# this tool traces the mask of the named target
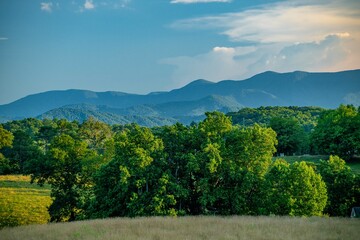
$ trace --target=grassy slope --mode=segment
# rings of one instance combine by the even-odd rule
[[[49,206],[51,202],[49,186],[44,187],[40,187],[35,184],[30,184],[30,177],[18,175],[7,175],[1,176],[0,174],[0,228],[6,226],[13,226],[38,223],[45,223],[49,220],[49,215],[47,211],[47,206]]]
[[[283,239],[316,239],[320,240],[325,239],[358,239],[358,231],[360,227],[360,220],[355,219],[337,218],[322,218],[258,217],[240,216],[238,217],[189,217],[169,218],[171,217],[135,218],[131,219],[125,218],[119,218],[78,222],[57,224],[24,226],[13,228],[7,228],[0,230],[0,234],[3,240],[18,239],[32,239],[36,240],[49,239],[59,240],[76,239],[86,239],[90,240],[99,239],[105,239],[109,240],[116,239],[169,239],[173,240],[182,239],[274,239],[280,240]]]

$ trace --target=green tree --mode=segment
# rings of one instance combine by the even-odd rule
[[[278,159],[273,162],[269,170],[265,176],[265,182],[263,186],[264,201],[263,212],[265,214],[285,215],[289,215],[291,211],[291,195],[290,191],[291,183],[289,180],[290,172],[290,164],[282,159]]]
[[[4,129],[2,125],[0,125],[0,150],[4,147],[10,147],[12,146],[14,135],[13,137],[12,133]],[[0,151],[0,174],[7,174],[11,172],[11,168],[10,161],[6,158],[4,156]]]
[[[11,168],[11,172],[20,174],[26,173],[26,167],[29,161],[38,158],[41,152],[33,138],[26,132],[22,130],[16,130],[13,134],[14,138],[13,143],[11,148],[9,147],[3,149],[3,153],[6,158],[9,159],[9,163]]]
[[[0,125],[0,149],[2,149],[4,147],[11,147],[11,146],[13,142],[13,138],[14,138],[11,132],[8,131],[4,129],[2,125]]]
[[[106,142],[110,139],[112,138],[112,132],[110,127],[106,124],[102,122],[98,121],[91,117],[80,126],[79,132],[82,139],[88,143],[90,149],[96,150],[99,154],[104,154],[106,146]]]
[[[230,118],[219,112],[207,112],[205,120],[199,123],[197,131],[193,132],[195,133],[194,137],[200,140],[200,145],[198,151],[194,153],[195,158],[189,160],[195,160],[196,162],[192,161],[191,165],[188,165],[188,171],[195,177],[193,185],[198,189],[200,209],[203,214],[215,212],[220,210],[218,204],[216,202],[222,189],[220,180],[222,174],[220,170],[222,164],[223,158],[220,153],[224,150],[225,144],[225,137],[233,128]]]
[[[126,216],[165,215],[176,214],[176,210],[174,208],[176,201],[172,193],[172,182],[169,172],[166,168],[167,164],[163,156],[163,144],[161,140],[153,135],[150,129],[133,124],[129,126],[115,136],[115,158],[101,168],[95,180],[95,199],[90,210],[90,215],[99,217]]]
[[[83,166],[83,160],[92,156],[93,154],[88,150],[85,142],[75,140],[68,135],[62,133],[62,135],[54,137],[51,142],[49,150],[44,157],[32,162],[31,167],[31,173],[32,181],[34,181],[41,185],[47,182],[51,185],[51,195],[53,201],[49,208],[49,212],[51,217],[51,221],[59,222],[66,221],[73,221],[82,211],[79,207],[81,196],[81,194],[87,183],[85,182],[82,174]]]
[[[321,116],[316,127],[313,132],[311,138],[312,145],[316,153],[325,154],[337,155],[347,160],[360,152],[360,114],[354,106],[350,105],[341,105],[337,110],[329,110]]]
[[[328,199],[326,207],[324,212],[332,216],[350,216],[351,208],[360,204],[360,199],[358,198],[360,191],[360,186],[355,174],[351,171],[350,167],[346,166],[346,162],[337,156],[330,156],[329,161],[321,160],[318,169],[323,179],[326,184],[328,193]]]
[[[296,162],[290,165],[284,160],[275,160],[265,178],[266,179],[263,190],[263,198],[265,199],[263,209],[266,214],[286,215],[297,216],[321,216],[326,205],[327,197],[326,185],[322,180],[320,175],[316,173],[313,168],[309,166],[304,162]]]
[[[195,137],[195,127],[187,127],[179,123],[171,126],[166,126],[159,128],[153,130],[155,135],[162,139],[164,146],[164,156],[167,164],[166,168],[170,171],[173,184],[175,190],[174,195],[177,201],[176,206],[178,214],[193,214],[194,212],[198,212],[199,205],[197,201],[198,199],[197,192],[194,180],[193,167],[192,163],[196,163],[190,160],[194,158],[194,153],[200,149],[201,141]]]
[[[306,152],[308,144],[308,139],[306,134],[304,130],[301,126],[299,122],[294,118],[280,118],[276,117],[271,119],[269,125],[277,134],[277,138],[278,142],[277,151],[279,153],[285,153],[286,155],[299,154]]]
[[[290,166],[290,171],[288,180],[291,184],[290,189],[291,200],[290,198],[291,210],[289,215],[298,216],[321,216],[326,205],[327,199],[327,193],[326,186],[321,177],[320,174],[315,173],[314,169],[303,162],[296,162]]]
[[[227,194],[224,194],[227,198],[228,205],[231,210],[230,214],[253,214],[251,215],[261,214],[261,207],[263,200],[261,190],[265,175],[272,161],[272,157],[276,150],[275,146],[277,143],[276,134],[272,129],[260,127],[259,125],[254,125],[253,127],[245,128],[236,128],[226,136],[226,150],[223,163],[223,170],[224,188],[227,189]]]

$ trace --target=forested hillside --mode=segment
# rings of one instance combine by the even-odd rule
[[[168,126],[148,128],[134,124],[109,126],[92,118],[82,123],[63,120],[49,120],[27,119],[5,123],[0,126],[0,168],[1,174],[18,173],[31,175],[32,181],[40,185],[47,183],[51,185],[51,194],[53,201],[49,209],[51,221],[71,221],[81,219],[123,216],[184,215],[212,214],[229,215],[279,215],[308,216],[328,214],[332,216],[348,216],[351,207],[360,204],[360,177],[350,170],[345,161],[360,154],[360,118],[359,109],[343,105],[335,110],[327,110],[321,114],[307,140],[314,149],[324,154],[341,156],[330,156],[329,160],[319,162],[314,165],[303,162],[289,163],[282,159],[273,161],[273,156],[280,147],[291,146],[292,133],[281,130],[294,129],[294,135],[302,128],[295,118],[286,118],[274,117],[268,125],[241,126],[232,124],[231,119],[220,112],[209,112],[203,121],[186,126],[179,123]],[[275,113],[280,110],[274,107]]]

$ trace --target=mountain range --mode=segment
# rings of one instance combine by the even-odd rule
[[[45,118],[64,118],[71,120],[83,121],[92,116],[97,119],[112,124],[123,124],[133,122],[146,126],[154,126],[172,124],[179,121],[186,124],[203,119],[205,111],[212,111],[216,110],[224,112],[236,111],[244,107],[275,106],[317,106],[325,108],[335,108],[342,104],[360,105],[360,70],[345,71],[330,73],[311,73],[299,71],[287,73],[265,72],[244,80],[225,80],[216,83],[204,80],[196,80],[181,88],[166,92],[154,92],[146,95],[132,94],[112,91],[104,92],[96,92],[85,90],[73,90],[51,91],[30,95],[8,104],[0,105],[0,121],[5,121],[30,117]]]

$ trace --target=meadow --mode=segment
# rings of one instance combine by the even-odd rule
[[[330,156],[326,155],[302,155],[300,156],[288,156],[278,157],[274,157],[273,160],[281,158],[292,164],[293,163],[297,161],[305,161],[308,163],[316,165],[318,164],[320,160],[328,160]],[[346,164],[348,165],[355,174],[360,174],[360,159],[358,158],[347,162]]]
[[[14,175],[0,175],[0,228],[7,226],[14,226],[32,224],[40,224],[47,223],[50,217],[47,208],[51,203],[50,192],[50,186],[46,185],[43,188],[35,184],[30,184],[30,176]]]
[[[328,218],[312,217],[308,218],[294,217],[262,217],[240,216],[219,217],[217,216],[201,216],[197,217],[160,217],[138,218],[118,218],[97,220],[81,221],[69,223],[62,223],[43,225],[35,225],[23,226],[12,228],[5,228],[0,231],[0,235],[3,240],[22,239],[36,240],[49,239],[59,240],[76,239],[78,240],[83,239],[93,240],[98,239],[105,239],[109,240],[116,239],[152,239],[156,240],[167,239],[175,240],[180,239],[250,239],[258,240],[263,239],[292,239],[296,240],[305,239],[316,239],[320,240],[325,239],[344,239],[349,240],[354,239],[358,239],[358,231],[360,227],[360,220],[347,218]]]

